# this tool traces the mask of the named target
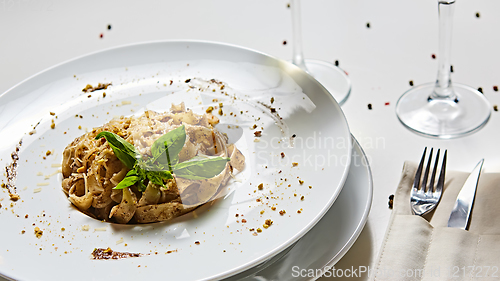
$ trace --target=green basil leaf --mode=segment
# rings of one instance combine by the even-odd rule
[[[156,140],[152,145],[151,150],[153,157],[153,162],[156,162],[160,164],[167,165],[170,167],[178,162],[178,155],[182,149],[184,145],[186,138],[185,126],[183,125],[173,130],[168,132]]]
[[[145,176],[145,172],[148,171],[155,171],[162,167],[160,167],[157,165],[153,164],[151,159],[146,160],[148,161],[141,160],[143,159],[138,159],[135,168],[138,172],[139,174],[140,172],[142,176]]]
[[[144,192],[145,191],[147,187],[142,181],[138,181],[137,183],[138,189],[140,192]]]
[[[160,186],[165,187],[164,180],[172,179],[173,178],[170,172],[168,171],[148,171],[147,173],[146,171],[147,178],[153,183]]]
[[[165,186],[162,179],[156,175],[151,173],[147,173],[147,177],[149,180],[151,182],[156,185],[163,186],[161,187]]]
[[[170,171],[158,171],[158,175],[164,180],[173,179],[173,177]]]
[[[173,167],[173,171],[176,176],[182,177],[188,179],[195,180],[199,180],[208,179],[216,176],[222,172],[226,166],[226,164],[231,158],[218,157],[200,156],[196,156],[189,160],[178,164]]]
[[[129,154],[125,153],[112,145],[110,145],[113,150],[114,153],[121,162],[128,168],[133,168],[136,160],[135,158],[130,156]]]
[[[141,178],[137,173],[135,170],[130,170],[122,181],[115,187],[112,189],[122,189],[133,185],[139,181],[141,180]]]
[[[104,131],[100,133],[94,138],[97,140],[103,137],[105,138],[112,149],[114,153],[121,162],[127,167],[131,169],[133,168],[135,164],[137,159],[141,156],[136,150],[134,146],[119,136],[110,132]]]
[[[150,158],[145,161],[141,159],[138,159],[138,160],[135,167],[139,172],[143,171],[145,177],[145,173],[151,171],[168,171],[169,169],[168,165],[165,165],[157,163],[153,163],[153,159]]]

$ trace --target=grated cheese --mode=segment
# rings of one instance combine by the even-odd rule
[[[62,172],[61,168],[60,170],[59,168],[58,170],[52,173],[53,174],[45,175],[45,179],[48,179],[57,174]]]

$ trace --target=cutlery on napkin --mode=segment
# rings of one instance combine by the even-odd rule
[[[474,205],[474,210],[471,216],[468,232],[462,229],[448,227],[448,222],[459,193],[470,174],[466,172],[447,170],[443,193],[439,204],[428,219],[413,215],[410,204],[410,192],[417,168],[417,164],[412,162],[405,162],[400,181],[395,193],[393,208],[385,236],[377,260],[372,266],[370,274],[370,280],[381,280],[385,281],[400,280],[500,280],[500,215],[500,173],[483,173],[477,189]]]

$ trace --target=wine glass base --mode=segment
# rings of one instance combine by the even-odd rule
[[[305,62],[308,72],[311,75],[326,88],[326,89],[335,99],[341,106],[347,99],[351,91],[351,82],[349,78],[345,72],[341,69],[334,65],[328,62],[317,60],[310,59],[306,59]]]
[[[429,83],[412,88],[403,94],[398,101],[396,107],[396,113],[400,121],[407,127],[417,133],[427,136],[442,138],[453,138],[469,134],[483,127],[489,119],[491,114],[491,107],[489,103],[482,93],[471,87],[460,84],[452,84],[453,89],[458,99],[458,102],[447,99],[429,99],[430,95],[433,91],[435,84]]]

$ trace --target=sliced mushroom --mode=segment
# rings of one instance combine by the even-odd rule
[[[88,177],[84,176],[84,182],[83,186],[85,191],[83,195],[79,194],[78,190],[81,189],[81,181],[76,181],[71,187],[69,191],[69,200],[79,209],[83,211],[89,209],[92,204],[93,200],[93,198],[92,193],[89,192],[87,182],[87,178]]]
[[[245,166],[245,157],[241,152],[241,151],[236,148],[234,144],[230,144],[227,149],[230,156],[230,164],[231,166],[239,171],[243,170]]]
[[[109,218],[113,218],[119,223],[127,223],[133,218],[135,213],[137,209],[137,199],[134,193],[128,187],[123,189],[122,190],[123,194],[121,203],[113,207],[110,212]]]
[[[170,220],[188,212],[195,209],[196,207],[187,208],[181,203],[175,202],[170,203],[166,203],[154,205],[149,205],[138,207],[136,211],[134,216],[135,220],[139,223],[147,223],[163,221]]]
[[[142,194],[142,196],[139,201],[138,206],[142,206],[154,204],[157,204],[160,199],[161,195],[161,193],[158,186],[154,184],[151,182],[149,182],[146,189]]]

